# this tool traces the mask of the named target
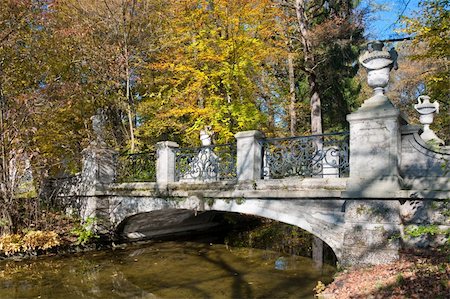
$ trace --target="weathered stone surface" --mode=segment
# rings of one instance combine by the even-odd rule
[[[157,156],[156,175],[157,183],[164,185],[171,182],[175,182],[175,149],[179,147],[178,143],[167,141],[157,142],[156,148],[157,146]]]
[[[346,201],[346,222],[355,223],[371,223],[375,224],[384,223],[393,223],[400,224],[399,207],[400,203],[395,200],[360,200],[350,200]]]
[[[106,147],[99,147],[94,143],[82,151],[83,158],[81,178],[81,184],[85,186],[92,186],[96,184],[108,184],[114,182],[116,173],[117,155],[115,151]]]
[[[372,248],[354,247],[343,247],[343,258],[339,261],[341,265],[345,266],[358,265],[373,265],[389,263],[398,260],[399,256],[398,250],[388,250]]]
[[[404,126],[402,129],[402,152],[400,170],[404,177],[409,179],[410,188],[430,190],[450,190],[450,170],[449,172],[450,151],[448,147],[439,147],[433,148],[424,142],[419,135],[419,127],[415,126]]]
[[[400,140],[399,119],[400,113],[392,104],[373,107],[365,109],[361,109],[347,116],[350,126],[350,176],[346,192],[348,197],[358,198],[359,197],[387,198],[391,197],[393,192],[401,189],[401,179],[399,175],[398,168],[400,161]],[[378,97],[384,97],[386,102],[391,102],[383,95],[378,95]]]
[[[348,224],[345,226],[344,241],[343,246],[346,247],[372,248],[382,250],[386,249],[391,250],[398,250],[400,245],[399,242],[400,231],[398,225],[376,224]]]
[[[249,180],[257,180],[261,178],[262,156],[262,146],[259,140],[265,137],[260,131],[246,131],[244,132],[240,132],[235,135],[237,142],[237,177],[238,181]]]

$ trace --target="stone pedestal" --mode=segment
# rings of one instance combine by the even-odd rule
[[[175,151],[179,146],[177,143],[169,141],[163,141],[157,143],[156,148],[157,146],[157,155],[156,172],[157,184],[164,185],[173,182],[175,182],[176,178],[175,166],[176,160],[176,155]]]
[[[235,135],[237,142],[237,177],[238,181],[255,180],[261,179],[262,171],[262,145],[260,141],[264,138],[264,134],[259,131],[254,130],[248,131],[240,132]]]
[[[78,187],[78,194],[88,196],[86,197],[81,197],[81,208],[80,215],[85,221],[90,218],[95,219],[92,229],[97,233],[104,234],[108,229],[102,229],[102,224],[104,219],[108,219],[109,211],[108,209],[102,209],[101,201],[99,198],[91,197],[93,192],[99,184],[109,184],[114,182],[116,177],[117,155],[116,151],[108,148],[106,144],[102,142],[92,142],[87,148],[82,151],[83,159],[81,178],[81,183]],[[106,216],[100,213],[100,211],[105,211]]]
[[[82,151],[83,160],[82,165],[81,181],[83,186],[93,186],[97,184],[104,184],[113,183],[116,175],[117,155],[116,151],[109,148],[105,145],[93,143]]]
[[[387,198],[392,197],[393,193],[401,189],[401,179],[398,171],[400,162],[401,151],[400,116],[398,109],[394,107],[387,97],[381,94],[377,94],[366,101],[359,110],[347,116],[350,126],[350,176],[347,188],[346,196],[353,198],[365,197],[378,198]]]

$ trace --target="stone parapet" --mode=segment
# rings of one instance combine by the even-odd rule
[[[429,190],[450,190],[450,148],[442,146],[434,146],[427,143],[419,136],[420,126],[401,126],[402,141],[401,148],[401,159],[400,170],[403,177],[408,180],[409,188],[417,188]]]

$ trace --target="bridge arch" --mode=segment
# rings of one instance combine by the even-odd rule
[[[339,261],[341,258],[341,246],[344,233],[344,220],[343,213],[340,209],[330,210],[330,205],[327,206],[327,210],[323,210],[309,202],[299,202],[295,200],[247,200],[240,202],[233,200],[215,200],[211,202],[194,198],[189,199],[174,203],[169,200],[159,200],[160,205],[155,205],[155,201],[150,205],[139,204],[133,211],[128,210],[126,214],[116,210],[115,216],[114,222],[116,231],[120,231],[128,224],[128,234],[133,232],[133,221],[143,222],[147,221],[151,216],[155,225],[166,223],[167,228],[167,221],[178,219],[187,219],[194,215],[202,215],[197,212],[211,211],[237,213],[261,217],[296,226],[310,233],[319,238],[329,245]],[[195,229],[195,223],[189,223]],[[164,232],[164,227],[162,227],[160,232]],[[118,214],[123,216],[117,218]],[[139,238],[139,235],[133,236]],[[341,207],[338,203],[337,207]]]

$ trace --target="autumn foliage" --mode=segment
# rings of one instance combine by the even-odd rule
[[[24,201],[17,201],[21,178],[32,173],[33,192],[20,193],[37,196],[48,177],[64,177],[76,174],[81,168],[81,152],[93,138],[90,117],[101,107],[108,117],[108,144],[121,152],[137,152],[152,149],[157,141],[172,140],[183,146],[198,146],[198,131],[207,125],[213,128],[216,143],[231,142],[238,131],[258,129],[265,132],[267,136],[283,136],[343,130],[348,126],[344,117],[359,105],[361,85],[356,61],[363,39],[364,27],[363,16],[355,6],[358,1],[250,0],[120,0],[102,1],[80,0],[4,0],[0,9],[0,232],[17,233],[24,224],[21,218],[34,219],[41,209],[36,204],[25,208]],[[415,32],[425,47],[421,53],[409,52],[416,61],[436,60],[431,71],[421,82],[411,81],[411,85],[426,84],[436,99],[446,99],[445,85],[448,80],[448,62],[444,35],[434,32],[447,32],[448,1],[424,1],[425,11],[417,18],[408,20],[407,32]],[[444,116],[438,129],[445,135],[448,131],[448,117]],[[444,114],[449,105],[441,100]]]

